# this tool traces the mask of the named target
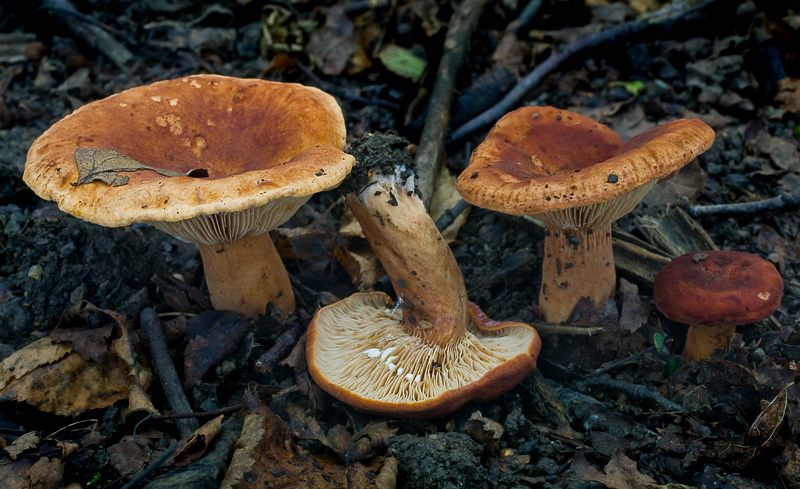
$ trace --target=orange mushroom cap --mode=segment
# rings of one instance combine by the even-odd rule
[[[85,220],[109,227],[122,226],[137,222],[181,221],[198,216],[243,210],[288,197],[298,201],[278,225],[287,219],[313,193],[335,187],[348,174],[354,159],[341,151],[345,143],[345,126],[341,110],[333,97],[315,88],[300,85],[213,75],[195,75],[133,88],[83,106],[45,131],[30,148],[24,172],[24,180],[41,198],[55,201],[62,210]],[[112,149],[145,165],[183,173],[198,169],[207,169],[208,178],[193,178],[188,176],[166,177],[149,170],[126,172],[129,182],[115,187],[98,181],[74,186],[78,178],[75,149]]]
[[[469,203],[485,208],[510,214],[533,214],[555,211],[607,201],[631,191],[652,181],[669,175],[709,148],[715,139],[714,131],[701,121],[694,119],[676,120],[642,133],[623,143],[619,135],[606,126],[579,114],[551,107],[529,107],[516,109],[501,118],[473,153],[468,168],[458,177],[458,191]]]
[[[757,322],[772,314],[780,305],[783,292],[783,279],[772,263],[748,253],[732,251],[703,251],[691,253],[677,257],[659,271],[654,280],[654,298],[656,307],[667,317],[675,321],[692,325],[739,325]]]

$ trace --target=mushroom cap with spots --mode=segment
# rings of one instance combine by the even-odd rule
[[[754,323],[771,315],[780,305],[783,292],[783,279],[773,264],[757,256],[743,252],[714,250],[691,253],[677,257],[659,271],[654,280],[654,299],[656,307],[668,318],[674,321],[697,326],[738,325]]]
[[[521,323],[492,321],[473,303],[469,304],[470,323],[460,341],[444,346],[432,344],[411,333],[402,321],[402,312],[393,306],[388,296],[381,292],[356,294],[318,311],[308,327],[306,353],[309,370],[316,383],[331,395],[361,411],[386,416],[406,418],[425,418],[449,413],[471,400],[483,401],[493,399],[518,383],[535,368],[541,341],[533,328]]]
[[[342,152],[345,142],[345,127],[342,112],[333,97],[317,89],[300,85],[213,75],[195,75],[133,88],[81,107],[48,129],[30,147],[23,180],[42,198],[55,201],[61,209],[84,220],[111,227],[147,222],[183,239],[207,244],[265,232],[286,221],[313,193],[337,186],[353,166],[353,158]],[[167,177],[150,170],[126,172],[128,183],[117,187],[98,181],[73,186],[79,178],[74,152],[80,148],[111,149],[150,167],[185,173],[195,169],[206,169],[208,178],[195,178],[188,176]],[[259,209],[222,223],[202,219],[212,215],[228,216],[246,209]]]
[[[481,144],[473,151],[468,168],[458,177],[458,191],[469,203],[485,208],[510,214],[536,214],[557,211],[609,201],[671,174],[709,148],[715,139],[714,131],[701,121],[694,119],[676,120],[642,133],[623,143],[619,135],[606,126],[581,115],[552,107],[529,107],[515,109],[499,120]],[[605,214],[621,214],[613,209],[604,209]]]

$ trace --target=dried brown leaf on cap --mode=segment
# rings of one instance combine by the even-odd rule
[[[75,152],[75,159],[78,170],[78,180],[71,185],[87,184],[96,181],[101,181],[113,186],[119,186],[128,184],[129,177],[118,173],[146,170],[151,170],[166,177],[189,176],[196,178],[208,177],[208,172],[203,169],[196,169],[190,170],[185,173],[181,173],[166,169],[157,168],[143,164],[112,149],[86,148],[77,148]]]
[[[143,222],[199,247],[212,304],[218,309],[226,309],[251,317],[266,313],[266,303],[273,302],[284,317],[296,309],[290,280],[268,232],[288,220],[313,194],[336,187],[351,169],[353,158],[342,152],[346,138],[343,114],[335,99],[321,90],[296,84],[213,75],[195,75],[136,87],[85,105],[47,129],[34,143],[28,153],[23,179],[42,198],[55,201],[62,210],[99,225],[113,227]],[[97,180],[73,186],[80,179],[81,167]],[[197,168],[208,173],[204,178],[191,178]],[[79,166],[75,161],[75,150],[89,150],[77,154],[85,159]]]

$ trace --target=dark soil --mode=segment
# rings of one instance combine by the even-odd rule
[[[28,146],[45,128],[84,104],[134,86],[201,72],[302,83],[334,93],[344,110],[349,139],[386,130],[417,144],[453,4],[424,0],[397,3],[224,1],[199,3],[161,0],[76,0],[76,13],[60,2],[6,2],[0,9],[0,54],[0,361],[52,332],[115,327],[123,319],[142,365],[150,350],[138,327],[141,310],[153,307],[160,313],[170,349],[195,412],[245,404],[244,414],[227,412],[219,435],[192,460],[166,462],[145,479],[153,487],[216,487],[228,469],[244,416],[259,413],[274,424],[267,445],[258,445],[266,467],[292,459],[268,475],[249,474],[276,487],[338,487],[346,483],[366,487],[391,455],[399,461],[398,488],[507,487],[717,487],[721,488],[800,487],[800,389],[795,385],[800,357],[799,237],[797,204],[766,212],[710,215],[682,222],[683,241],[675,248],[655,231],[694,205],[752,202],[795,191],[800,180],[800,56],[800,5],[789,0],[711,2],[711,8],[573,57],[524,96],[523,104],[555,106],[591,116],[627,138],[675,118],[700,118],[717,131],[716,144],[669,181],[660,183],[632,213],[614,225],[619,239],[668,258],[699,243],[756,254],[774,263],[785,279],[783,302],[772,318],[739,328],[729,348],[707,361],[680,362],[686,326],[669,321],[652,306],[652,280],[619,263],[616,298],[598,308],[579,304],[580,327],[602,327],[590,337],[542,323],[537,310],[543,230],[530,220],[473,208],[451,247],[461,267],[471,300],[495,320],[523,321],[541,329],[544,344],[537,371],[494,402],[469,403],[451,415],[424,421],[387,420],[356,413],[310,383],[300,347],[291,351],[315,310],[358,290],[334,250],[364,248],[365,242],[338,233],[346,209],[336,190],[317,195],[284,226],[298,231],[274,235],[296,289],[300,311],[283,324],[264,316],[251,324],[226,313],[210,313],[197,249],[142,224],[112,230],[81,221],[35,196],[21,180]],[[121,487],[179,437],[171,419],[143,419],[127,411],[126,401],[69,415],[9,397],[0,397],[0,487]],[[544,0],[538,14],[512,39],[499,39],[527,2],[489,2],[473,35],[459,83],[451,130],[493,104],[522,76],[566,44],[666,5],[662,0]],[[134,56],[125,66],[117,66],[72,26],[74,22],[103,27]],[[429,63],[424,77],[413,80],[376,53],[393,43]],[[448,147],[447,165],[457,176],[485,132]],[[146,392],[160,413],[169,411],[161,385],[155,380]],[[76,344],[83,359],[106,358]],[[42,437],[37,443],[17,442],[33,431]],[[353,449],[366,436],[368,448]]]

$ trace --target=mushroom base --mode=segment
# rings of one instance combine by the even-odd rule
[[[614,295],[616,280],[611,235],[611,223],[592,230],[564,230],[547,225],[545,230],[544,253],[542,268],[542,282],[539,299],[539,309],[547,322],[562,323],[568,320],[574,308],[581,298],[589,298],[597,308]]]
[[[201,254],[212,305],[219,310],[228,310],[252,317],[265,313],[267,303],[273,302],[280,311],[279,319],[284,319],[289,312],[293,312],[295,308],[295,299],[287,272],[269,234],[264,233],[214,245],[197,244]]]
[[[710,359],[715,351],[726,348],[735,333],[735,325],[729,325],[724,325],[711,326],[699,325],[692,325],[689,328],[682,356],[683,361],[696,360],[694,361]]]

